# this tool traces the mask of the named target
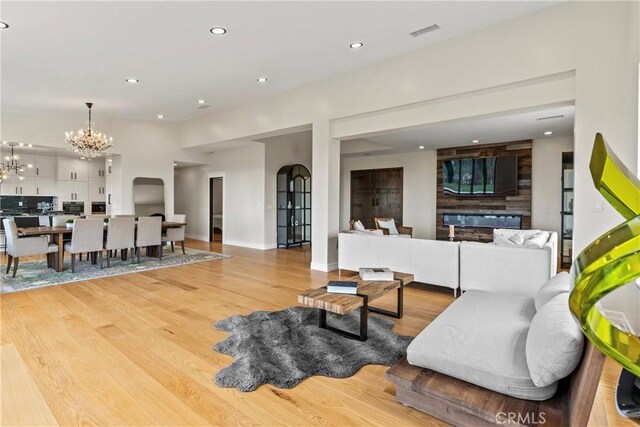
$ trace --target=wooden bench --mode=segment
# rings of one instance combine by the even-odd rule
[[[604,364],[605,356],[587,340],[581,362],[570,376],[560,381],[557,392],[552,398],[545,401],[529,401],[501,394],[434,371],[410,365],[405,356],[387,371],[386,378],[396,384],[396,399],[401,403],[419,410],[454,425],[471,425],[476,426],[499,425],[538,425],[583,427],[587,425]]]

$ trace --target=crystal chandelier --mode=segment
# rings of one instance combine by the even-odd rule
[[[95,132],[92,127],[91,116],[91,110],[93,103],[87,102],[86,105],[89,110],[89,120],[87,130],[78,130],[77,134],[72,131],[66,133],[65,141],[68,145],[69,150],[79,154],[83,158],[90,159],[102,156],[107,153],[109,149],[113,146],[112,139],[99,132]]]
[[[7,144],[11,147],[11,154],[4,157],[2,162],[0,162],[0,183],[7,180],[9,177],[9,175],[12,171],[21,180],[25,178],[22,175],[26,168],[31,168],[34,166],[31,164],[20,164],[20,156],[14,153],[14,147],[18,144],[12,143]]]

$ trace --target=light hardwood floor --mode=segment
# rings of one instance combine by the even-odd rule
[[[312,377],[289,391],[267,385],[250,394],[219,387],[211,380],[215,373],[232,361],[231,357],[214,352],[212,345],[228,336],[212,328],[212,323],[234,314],[247,314],[256,310],[276,310],[295,305],[299,290],[325,285],[328,278],[337,275],[309,271],[310,250],[302,249],[261,251],[190,241],[187,246],[231,254],[232,258],[8,294],[0,297],[1,393],[1,425],[305,425],[443,425],[440,421],[397,403],[394,397],[394,388],[384,380],[385,366],[366,366],[349,379]],[[396,321],[395,332],[414,336],[452,301],[451,291],[413,284],[405,289],[405,318]],[[612,361],[607,361],[591,419],[591,425],[637,425],[617,415],[613,402],[614,389],[619,369]],[[392,295],[378,301],[380,306],[392,308],[395,299]]]

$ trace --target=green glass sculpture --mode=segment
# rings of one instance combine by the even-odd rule
[[[635,376],[640,377],[640,337],[619,329],[597,310],[596,303],[607,294],[639,278],[640,274],[640,182],[613,153],[600,133],[596,135],[590,163],[590,169],[596,188],[606,199],[626,220],[598,238],[579,254],[574,262],[575,286],[571,293],[569,302],[570,308],[588,339],[600,350],[621,364]]]

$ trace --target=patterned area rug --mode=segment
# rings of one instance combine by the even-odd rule
[[[185,256],[178,247],[173,254],[170,250],[165,250],[161,261],[156,258],[143,256],[144,250],[141,255],[141,264],[132,264],[130,256],[127,261],[121,261],[119,252],[117,257],[111,258],[111,268],[106,268],[106,258],[104,258],[104,269],[100,269],[98,264],[93,265],[84,258],[82,262],[76,261],[76,273],[71,273],[70,259],[65,259],[65,269],[62,273],[46,267],[46,260],[27,262],[20,262],[16,278],[11,277],[12,269],[9,274],[5,274],[6,264],[2,265],[0,293],[8,293],[30,289],[56,285],[72,282],[87,280],[170,267],[219,259],[229,258],[230,256],[212,252],[201,251],[187,248]]]
[[[370,364],[391,365],[404,355],[412,337],[398,335],[391,331],[395,323],[390,319],[371,315],[368,321],[368,340],[363,342],[343,337],[332,332],[318,327],[317,309],[305,307],[292,307],[284,310],[272,312],[258,311],[247,316],[235,315],[214,324],[214,328],[231,333],[230,337],[214,346],[215,350],[235,357],[234,362],[220,371],[215,377],[215,382],[222,387],[232,387],[244,391],[252,391],[264,384],[271,384],[279,388],[292,388],[308,377],[316,375],[338,378],[354,376],[364,366]],[[327,324],[352,331],[358,331],[359,313],[355,311],[344,316],[328,315]]]

